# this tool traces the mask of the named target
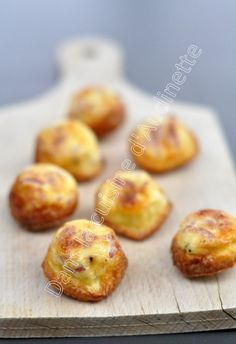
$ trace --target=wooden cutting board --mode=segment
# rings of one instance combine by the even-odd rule
[[[42,273],[41,264],[54,231],[43,233],[30,233],[20,227],[10,216],[8,204],[8,193],[12,182],[19,171],[32,162],[35,136],[39,129],[59,119],[64,118],[71,93],[84,85],[97,83],[111,87],[121,95],[127,107],[128,119],[122,128],[102,142],[102,152],[107,161],[107,165],[103,175],[92,182],[79,185],[80,195],[80,206],[73,218],[90,218],[93,211],[95,191],[99,183],[117,169],[125,158],[129,159],[127,147],[127,136],[133,126],[152,112],[154,105],[151,98],[125,81],[121,73],[121,53],[117,47],[106,41],[88,41],[70,42],[59,51],[59,62],[63,76],[57,86],[45,95],[36,100],[1,109],[0,114],[0,248],[1,255],[0,266],[1,279],[0,288],[0,337],[48,337],[134,335],[164,333],[188,332],[206,330],[236,328],[236,269],[231,269],[215,277],[190,280],[183,277],[172,264],[170,253],[170,242],[182,218],[191,211],[206,207],[219,208],[236,215],[236,185],[232,161],[220,127],[213,111],[208,108],[183,104],[175,104],[171,110],[187,123],[197,134],[201,147],[200,155],[193,163],[179,170],[157,177],[158,182],[163,186],[175,206],[168,220],[159,232],[143,242],[136,242],[120,239],[129,260],[129,266],[126,276],[116,291],[104,301],[97,303],[82,303],[64,296],[57,297],[45,291],[46,281]]]

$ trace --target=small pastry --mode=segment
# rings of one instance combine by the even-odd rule
[[[188,163],[197,155],[198,149],[198,145],[195,136],[179,121],[173,117],[163,118],[165,117],[153,120],[156,124],[145,123],[138,125],[131,135],[129,139],[130,150],[134,160],[138,165],[149,172],[160,173],[172,170]]]
[[[103,299],[112,293],[119,284],[124,274],[128,264],[127,259],[114,232],[111,228],[86,220],[75,220],[64,224],[56,233],[50,245],[46,256],[42,264],[45,275],[49,281],[53,281],[59,283],[63,293],[76,299],[83,301],[98,301]]]
[[[48,128],[42,130],[37,137],[35,159],[38,162],[50,162],[62,167],[72,174],[78,181],[85,181],[93,178],[101,172],[103,165],[97,140],[93,132],[85,125],[81,122],[77,121],[64,121]]]
[[[141,171],[119,171],[111,178],[102,183],[97,192],[96,199],[96,212],[104,223],[110,226],[119,234],[135,240],[141,240],[149,236],[157,230],[165,220],[170,212],[171,206],[165,194],[153,178],[145,172]]]
[[[75,211],[78,199],[77,183],[73,177],[67,172],[61,168],[51,164],[42,164],[44,163],[32,165],[23,170],[17,177],[11,189],[9,197],[11,211],[16,220],[24,226],[33,231],[38,231],[47,229],[55,226],[61,223]]]
[[[190,214],[182,222],[179,230],[173,239],[171,248],[173,261],[176,266],[180,269],[182,273],[188,277],[196,277],[213,275],[233,266],[236,261],[236,219],[230,215],[218,210],[205,209]]]
[[[101,137],[112,131],[120,125],[124,118],[125,114],[124,106],[120,100],[117,95],[110,90],[105,88],[97,87],[90,87],[83,90],[75,94],[72,98],[68,114],[69,118],[79,120],[83,122],[91,128],[97,135],[97,136]]]

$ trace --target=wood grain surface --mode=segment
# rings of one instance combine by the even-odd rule
[[[236,185],[233,166],[221,129],[213,112],[207,108],[183,104],[174,105],[171,112],[182,119],[195,131],[200,143],[200,154],[194,162],[183,168],[156,178],[166,191],[174,206],[173,210],[168,220],[156,234],[142,242],[135,242],[121,238],[122,245],[129,259],[129,267],[125,277],[118,289],[107,299],[98,303],[84,303],[76,301],[65,296],[57,297],[44,290],[46,283],[41,267],[41,263],[54,231],[42,233],[30,233],[19,226],[9,214],[8,195],[9,189],[17,173],[32,162],[35,136],[39,129],[65,116],[69,98],[71,92],[82,85],[71,81],[62,84],[39,100],[9,108],[0,110],[0,250],[1,254],[0,267],[1,278],[0,289],[0,337],[45,337],[129,335],[184,332],[231,328],[236,328],[236,269],[231,269],[215,277],[190,280],[183,277],[172,264],[170,253],[170,242],[182,218],[190,212],[204,207],[219,208],[236,215]],[[122,128],[102,142],[102,151],[107,163],[104,174],[92,182],[79,185],[80,195],[80,205],[73,218],[90,218],[94,208],[94,193],[99,183],[121,166],[122,160],[130,158],[127,147],[127,136],[133,126],[152,112],[154,104],[151,98],[124,82],[108,85],[118,91],[128,107],[128,119]]]

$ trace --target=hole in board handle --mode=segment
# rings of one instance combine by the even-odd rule
[[[96,58],[98,54],[97,48],[93,47],[95,46],[89,46],[89,45],[85,47],[84,48],[79,50],[79,55],[85,59],[90,59],[88,60]]]

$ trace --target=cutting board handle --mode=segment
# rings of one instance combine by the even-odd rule
[[[81,39],[74,39],[64,42],[59,48],[57,52],[57,60],[61,78],[75,78],[80,80],[93,81],[113,81],[121,78],[123,75],[124,55],[123,50],[118,44],[110,40],[102,38],[85,38]]]

